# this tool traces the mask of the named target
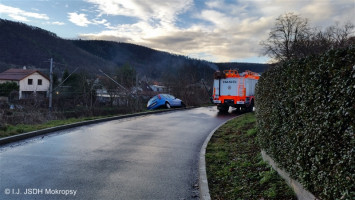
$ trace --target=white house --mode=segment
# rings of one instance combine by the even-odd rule
[[[0,83],[11,82],[16,82],[19,86],[19,99],[23,99],[28,98],[32,95],[38,95],[36,96],[46,97],[49,90],[49,88],[50,82],[48,77],[41,72],[37,70],[25,69],[8,69],[8,70],[1,73],[0,74]]]

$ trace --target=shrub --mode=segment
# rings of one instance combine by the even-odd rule
[[[300,182],[310,191],[321,199],[349,199],[355,196],[355,138],[354,134],[355,126],[355,48],[354,45],[345,49],[331,50],[320,56],[314,56],[303,59],[290,61],[276,66],[263,74],[258,83],[256,90],[256,113],[260,146],[283,168],[294,178]]]
[[[4,96],[8,97],[12,91],[18,91],[19,89],[19,85],[18,87],[17,83],[13,82],[7,82],[3,83],[0,83],[0,96]]]

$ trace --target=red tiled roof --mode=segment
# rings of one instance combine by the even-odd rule
[[[49,80],[48,77],[41,72],[37,70],[25,69],[9,69],[1,73],[0,74],[0,80],[16,80],[18,81],[23,79],[32,74],[36,72],[40,74],[45,77],[45,78]]]

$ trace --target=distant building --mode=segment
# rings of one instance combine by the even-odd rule
[[[153,91],[158,92],[166,92],[167,90],[168,89],[164,86],[156,85],[150,85],[150,87]]]
[[[19,86],[19,99],[24,99],[28,98],[33,95],[37,96],[46,97],[49,90],[49,88],[50,82],[48,77],[41,72],[37,70],[25,69],[8,69],[0,74],[0,83],[11,82],[16,82]]]
[[[144,81],[140,81],[139,84],[142,89],[143,92],[150,92],[154,90],[150,87],[148,83]]]
[[[119,91],[107,91],[107,89],[103,88],[101,89],[96,89],[96,97],[98,102],[101,103],[106,104],[112,101],[112,105],[118,105],[120,94],[119,96]]]

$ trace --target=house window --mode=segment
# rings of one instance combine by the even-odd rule
[[[38,84],[36,85],[42,85],[42,79],[38,79]]]
[[[33,79],[28,79],[28,85],[32,85],[33,83]]]

